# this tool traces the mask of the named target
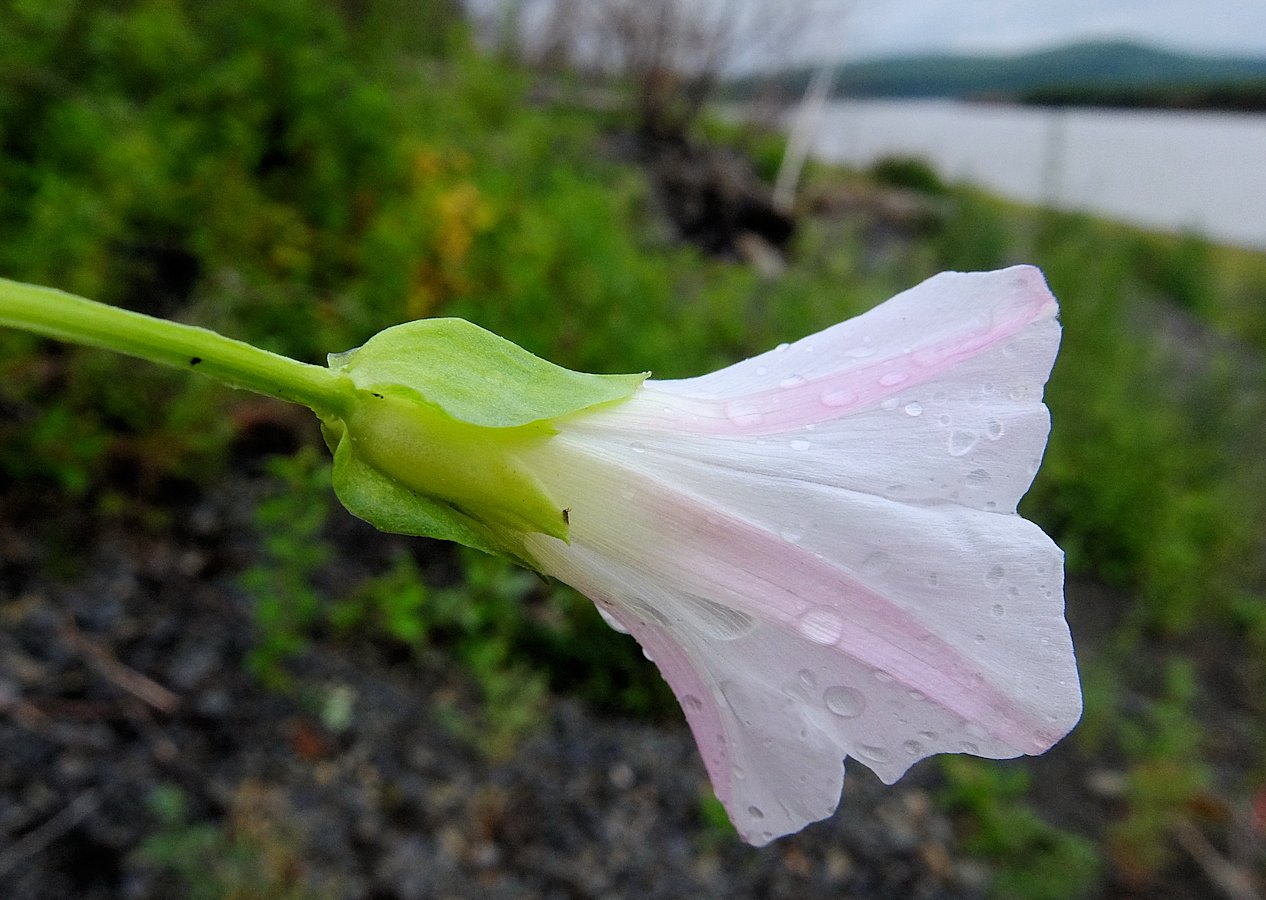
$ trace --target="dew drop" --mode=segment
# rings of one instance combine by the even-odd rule
[[[838,641],[844,630],[844,622],[838,613],[828,607],[820,606],[809,609],[797,619],[797,627],[803,636],[816,643],[824,645],[831,645]]]
[[[879,746],[864,745],[860,747],[860,752],[863,757],[872,761],[879,762],[887,762],[890,758],[890,754],[887,749]]]
[[[637,453],[644,453],[646,449],[644,445],[638,442],[634,442],[630,445],[630,449]]]
[[[890,371],[882,375],[879,379],[879,384],[886,387],[891,387],[899,385],[909,380],[909,374],[904,372],[896,371]]]
[[[759,377],[763,377],[767,376],[769,371],[767,366],[762,365],[755,368],[755,374]]]
[[[940,426],[945,427],[949,426],[952,420],[950,416],[946,414],[943,414],[937,417],[937,421]]]
[[[919,736],[930,742],[938,740],[938,733],[930,730],[920,732]]]
[[[849,390],[838,389],[824,391],[820,398],[821,402],[827,407],[836,408],[846,406],[854,403],[857,399],[857,394]]]
[[[784,352],[788,349],[790,345],[784,342],[785,343],[781,343],[774,348],[774,352],[778,352],[779,353]]]
[[[748,807],[748,813],[753,819],[760,820],[766,817],[761,809],[753,805]]]
[[[759,425],[763,420],[763,416],[759,409],[749,403],[738,401],[731,401],[725,405],[725,413],[734,424],[741,426],[748,426]]]
[[[875,348],[868,346],[857,346],[846,351],[845,355],[852,358],[863,358],[871,356],[875,353]]]
[[[987,483],[990,479],[990,475],[988,471],[984,469],[976,469],[967,473],[965,480],[967,485],[977,487]]]
[[[828,710],[840,718],[856,718],[862,715],[867,705],[865,698],[862,694],[854,689],[843,686],[834,686],[825,691],[823,699]]]
[[[989,587],[996,587],[1000,585],[1005,576],[1005,571],[1001,565],[995,565],[988,571],[984,577],[985,584]]]
[[[796,543],[804,536],[805,528],[799,523],[786,523],[780,529],[780,536],[789,543]]]
[[[940,577],[938,573],[929,573],[927,580],[929,586],[935,587],[939,586],[940,581]]]
[[[813,688],[816,687],[817,682],[815,674],[810,669],[802,669],[798,672],[798,676],[802,684],[809,688]]]
[[[996,618],[1002,618],[1005,613],[1005,607],[999,603],[993,605],[991,609],[992,615]]]
[[[979,644],[985,643],[986,639],[984,634],[979,633],[974,636],[974,641]]]
[[[964,456],[974,448],[978,441],[978,435],[973,431],[961,429],[956,429],[950,433],[948,444],[948,451],[951,456],[958,457]]]
[[[899,402],[896,398],[889,397],[882,401],[880,405],[883,410],[890,411],[894,409],[898,406]]]
[[[790,441],[789,445],[792,450],[800,452],[808,450],[811,446],[811,442],[803,438]]]
[[[682,697],[682,705],[687,711],[700,712],[704,707],[703,701],[699,697],[689,694]]]
[[[993,511],[997,509],[998,505],[996,501],[987,501],[984,505],[986,510]]]
[[[911,690],[907,693],[911,700],[918,702],[925,700],[926,696],[921,691],[915,690]]]
[[[781,380],[778,387],[785,389],[791,389],[804,384],[806,380],[803,376],[797,375],[793,375]]]
[[[985,425],[985,434],[988,440],[993,441],[999,440],[1005,432],[1005,428],[1002,422],[997,419],[990,418]]]
[[[903,748],[908,755],[912,756],[916,756],[922,753],[923,747],[918,741],[908,740],[903,744]]]
[[[923,408],[921,404],[917,402],[911,402],[905,406],[905,410],[906,414],[912,417],[916,417],[922,415],[923,411]]]
[[[874,551],[865,557],[861,565],[862,572],[870,574],[879,574],[885,571],[889,568],[891,561],[889,554],[883,551]]]
[[[890,683],[893,679],[893,675],[882,669],[876,669],[872,671],[872,675],[877,682],[884,683]]]
[[[979,752],[979,749],[977,745],[969,741],[965,741],[960,744],[960,751],[969,754],[975,754]]]

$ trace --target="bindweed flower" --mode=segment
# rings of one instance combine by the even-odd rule
[[[1060,342],[1056,304],[1037,269],[1016,266],[996,273],[943,273],[852,320],[706,376],[676,381],[570,373],[460,319],[421,320],[385,330],[357,350],[331,356],[328,369],[304,365],[200,330],[139,316],[46,290],[0,281],[0,322],[203,371],[233,384],[307,404],[318,413],[334,457],[334,490],[350,510],[383,530],[445,538],[517,559],[586,593],[611,625],[632,634],[658,666],[684,710],[717,794],[743,838],[758,846],[832,814],[840,799],[845,758],[855,758],[891,784],[919,759],[943,751],[1001,758],[1044,752],[1072,728],[1082,711],[1079,681],[1063,609],[1062,552],[1039,528],[1016,514],[1016,505],[1038,471],[1050,424],[1041,394]]]
[[[462,490],[485,510],[470,515],[495,537],[476,543],[509,552],[590,596],[610,623],[634,636],[664,675],[683,706],[716,792],[745,841],[760,845],[832,814],[840,798],[844,757],[856,758],[890,784],[921,758],[944,751],[1002,758],[1045,751],[1077,722],[1081,707],[1079,684],[1063,610],[1062,553],[1042,531],[1014,511],[1039,466],[1050,424],[1041,394],[1060,340],[1056,304],[1037,269],[1020,267],[983,274],[943,273],[852,320],[706,376],[678,381],[599,382],[615,394],[566,414],[514,424],[526,432],[497,451],[505,483],[488,479],[487,437],[471,437],[469,483],[449,496],[460,507]],[[404,449],[427,446],[430,425],[389,436],[370,430],[379,468],[434,494],[438,481],[432,462]],[[401,373],[362,370],[355,353],[332,361],[365,389],[380,392]]]

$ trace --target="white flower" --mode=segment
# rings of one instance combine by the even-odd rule
[[[567,512],[571,541],[532,532],[525,539],[526,555],[542,569],[592,597],[608,620],[630,632],[659,667],[685,711],[718,796],[744,839],[758,846],[832,814],[840,797],[845,756],[858,759],[889,784],[928,754],[959,751],[998,759],[1042,752],[1070,730],[1081,714],[1080,688],[1063,607],[1062,552],[1040,529],[1014,512],[1038,469],[1050,425],[1041,394],[1059,344],[1057,306],[1037,269],[1017,266],[994,273],[943,273],[852,320],[709,375],[679,381],[647,381],[628,399],[556,420],[556,436],[520,454],[522,462]]]

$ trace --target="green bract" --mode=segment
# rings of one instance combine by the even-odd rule
[[[516,535],[537,531],[567,540],[567,515],[520,459],[521,452],[551,438],[553,420],[631,396],[646,375],[593,375],[570,371],[536,357],[516,345],[461,319],[443,318],[411,322],[382,331],[358,349],[329,357],[331,372],[350,378],[356,389],[355,403],[337,419],[326,421],[325,435],[335,455],[334,489],[348,510],[383,530],[443,538],[485,550],[519,556]]]

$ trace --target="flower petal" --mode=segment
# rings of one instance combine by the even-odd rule
[[[527,462],[550,491],[570,507],[571,544],[542,535],[528,536],[526,551],[545,570],[576,586],[634,635],[659,666],[685,710],[718,794],[744,838],[757,845],[830,814],[839,800],[843,757],[853,755],[891,783],[915,761],[935,752],[967,752],[998,758],[1043,751],[1070,729],[1080,715],[1080,691],[1062,605],[1062,553],[1039,529],[1011,512],[1035,473],[1049,424],[1040,394],[1059,340],[1055,303],[1035,270],[1019,268],[997,273],[939,276],[857,319],[709,376],[678,382],[649,382],[627,403],[561,422],[559,434]]]

